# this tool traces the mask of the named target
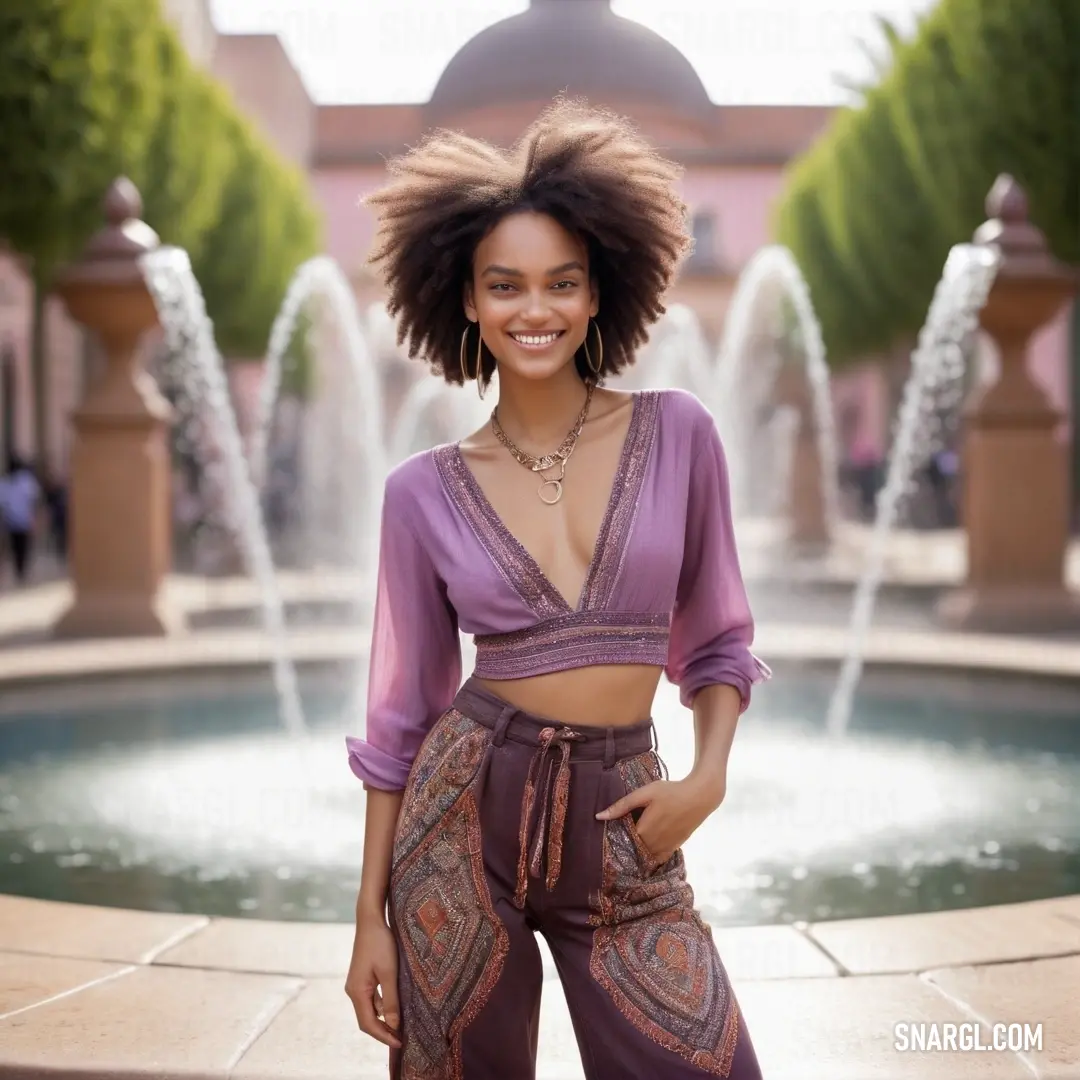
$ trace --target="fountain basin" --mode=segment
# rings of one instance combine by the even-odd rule
[[[302,662],[304,702],[314,734],[299,742],[280,732],[260,635],[191,635],[184,669],[165,674],[163,643],[145,643],[144,665],[125,648],[123,674],[70,679],[65,684],[6,692],[0,720],[0,861],[6,891],[47,899],[123,906],[225,917],[326,922],[350,921],[358,882],[364,794],[344,762],[343,735],[361,728],[352,705],[362,634],[319,632],[292,637],[291,653]],[[835,666],[827,632],[817,631],[818,653],[777,658],[777,680],[761,689],[736,741],[727,802],[687,844],[686,855],[701,911],[716,926],[762,925],[902,914],[1053,897],[1080,891],[1080,709],[1072,685],[1046,677],[975,674],[924,662],[915,668],[873,663],[848,740],[827,739],[821,725]],[[688,769],[693,749],[689,719],[664,682],[655,709],[661,752],[676,777]]]

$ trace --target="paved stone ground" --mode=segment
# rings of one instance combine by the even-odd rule
[[[386,1076],[386,1051],[359,1033],[342,985],[353,933],[349,925],[276,923],[106,909],[0,896],[0,1078],[182,1077],[203,1080],[375,1080]],[[768,1080],[1069,1080],[1080,1075],[1080,897],[972,910],[824,924],[726,929],[715,932]],[[994,1023],[1041,1024],[1042,1047],[1027,1050],[906,1052],[897,1048],[895,1026],[900,1024],[977,1025],[982,1043],[992,1047]],[[539,1080],[580,1080],[582,1073],[564,999],[546,948]]]

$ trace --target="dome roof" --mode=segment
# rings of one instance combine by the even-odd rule
[[[442,115],[513,102],[540,100],[549,101],[562,91],[600,101],[637,102],[708,120],[716,110],[691,63],[664,38],[639,24],[613,14],[609,0],[532,0],[529,10],[491,25],[466,43],[450,61],[438,81],[429,104],[430,112]]]

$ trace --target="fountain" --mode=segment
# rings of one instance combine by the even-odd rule
[[[827,730],[838,736],[848,727],[884,566],[887,542],[914,476],[941,444],[931,421],[959,400],[965,366],[963,344],[979,324],[998,342],[999,374],[995,381],[976,389],[967,422],[965,453],[965,522],[969,551],[968,584],[942,600],[938,612],[953,626],[990,629],[1075,626],[1080,620],[1080,605],[1062,584],[1068,528],[1065,492],[1065,448],[1054,438],[1059,418],[1025,368],[1026,348],[1033,334],[1077,290],[1076,274],[1052,260],[1043,236],[1027,219],[1027,198],[1011,176],[999,176],[986,200],[990,219],[975,232],[975,244],[957,245],[951,252],[916,349],[899,416],[886,482],[880,493],[866,564],[856,587],[849,624],[849,647],[827,713]],[[1027,511],[1018,513],[1015,500],[1000,497],[1003,489],[1026,500]]]
[[[249,454],[245,456],[223,369],[199,287],[183,252],[148,248],[140,260],[174,356],[182,366],[186,412],[200,411],[210,422],[198,443],[212,483],[259,591],[264,625],[274,644],[274,672],[285,728],[296,733],[305,727],[294,671],[288,657],[284,609],[257,494],[267,475],[270,430],[281,387],[285,354],[305,313],[319,329],[325,314],[339,334],[344,356],[319,356],[331,376],[344,371],[359,413],[342,437],[361,448],[362,481],[348,547],[355,553],[376,534],[378,499],[390,463],[484,421],[491,405],[434,377],[418,379],[405,396],[387,445],[383,437],[379,380],[367,337],[393,328],[380,308],[369,311],[363,326],[349,283],[337,264],[323,255],[308,261],[294,276],[271,333]],[[812,518],[806,499],[819,505],[825,537],[839,518],[836,444],[823,342],[805,281],[788,249],[773,245],[757,253],[740,276],[727,318],[715,376],[710,369],[704,337],[692,310],[674,304],[655,329],[641,362],[627,378],[656,385],[687,385],[712,409],[731,444],[734,501],[738,512],[748,505],[746,466],[754,439],[764,437],[774,461],[774,479],[788,494],[795,517]],[[948,258],[915,353],[863,571],[855,590],[850,618],[850,645],[827,710],[827,730],[840,735],[848,726],[889,541],[914,474],[938,445],[929,420],[958,395],[964,364],[962,348],[988,295],[1000,259],[996,247],[958,244]],[[806,361],[797,372],[776,345],[795,328]],[[326,422],[314,424],[322,453],[340,464],[341,449],[329,445]],[[341,387],[331,386],[330,402],[339,413],[344,408]],[[365,437],[348,440],[354,429]]]
[[[912,370],[904,391],[885,482],[878,496],[876,513],[864,567],[856,585],[849,623],[849,645],[827,713],[826,726],[831,735],[841,735],[848,729],[855,691],[862,671],[866,642],[885,568],[887,546],[905,497],[909,495],[914,476],[939,447],[931,417],[940,414],[948,396],[957,396],[964,371],[963,344],[975,328],[998,267],[998,257],[992,249],[966,243],[952,248],[912,358]]]
[[[345,517],[347,534],[336,538],[362,574],[370,569],[369,539],[377,533],[377,518],[387,467],[382,412],[383,394],[350,283],[338,264],[328,256],[318,256],[303,264],[293,277],[271,331],[249,450],[252,472],[258,487],[264,486],[268,472],[268,442],[274,411],[282,385],[284,358],[303,314],[309,314],[319,346],[314,350],[320,361],[315,380],[315,413],[306,424],[309,454],[314,459],[304,488],[309,496],[335,476],[345,478],[346,487],[323,500],[339,510],[334,523]],[[340,336],[341,354],[326,339],[325,316]],[[319,524],[319,509],[311,509],[305,519]],[[361,471],[358,479],[352,465]]]
[[[474,391],[475,384],[468,384],[463,388],[448,383],[440,376],[425,374],[408,389],[399,409],[390,439],[390,458],[396,462],[440,442],[458,438],[479,427],[486,421],[497,398],[497,374],[481,399]]]
[[[183,252],[163,252],[143,259],[147,281],[190,390],[182,408],[203,410],[200,446],[263,603],[263,617],[275,650],[276,694],[260,670],[229,670],[217,676],[78,678],[72,686],[36,688],[24,705],[8,697],[0,708],[0,858],[17,892],[92,903],[128,902],[136,889],[142,907],[227,916],[349,921],[355,908],[356,839],[363,829],[364,796],[340,758],[342,732],[355,727],[357,688],[327,666],[304,680],[303,712],[286,646],[285,620],[254,478],[265,475],[285,348],[300,315],[327,295],[339,341],[320,359],[370,394],[365,410],[379,406],[372,342],[392,328],[380,308],[356,317],[335,269],[316,260],[293,282],[272,334],[269,369],[249,458],[245,456],[203,300]],[[819,720],[831,698],[830,731],[845,730],[864,645],[853,636],[852,657],[838,686],[808,670],[795,670],[758,691],[754,723],[743,732],[723,815],[707,823],[689,843],[703,915],[715,924],[771,923],[898,913],[1075,891],[1080,766],[1074,699],[1047,683],[1035,699],[1029,682],[971,686],[946,674],[896,686],[871,671],[861,689],[860,724],[867,736],[838,745],[822,736]],[[765,302],[787,297],[808,351],[815,457],[833,462],[824,357],[808,298],[787,252],[772,248],[752,263],[738,288],[718,372],[712,373],[696,317],[674,304],[630,376],[697,392],[728,431],[740,421],[731,406],[758,405],[758,431],[774,449],[777,483],[795,487],[796,441],[806,436],[805,414],[775,401],[779,357],[754,368],[746,354]],[[888,529],[902,501],[904,478],[934,435],[915,423],[924,402],[953,392],[963,337],[994,273],[989,249],[960,247],[950,257],[916,353],[887,491],[893,509],[882,506],[870,566],[856,598],[857,626],[868,628]],[[418,373],[381,454],[365,460],[367,485],[403,456],[484,422],[494,401]],[[654,705],[665,758],[676,775],[692,766],[695,746],[674,686],[662,683]],[[731,390],[754,378],[758,381],[736,401]],[[820,465],[827,495],[836,468]]]
[[[637,357],[636,362],[613,380],[616,385],[628,389],[679,387],[689,390],[699,397],[711,412],[715,410],[714,392],[715,388],[709,347],[701,322],[693,309],[683,303],[670,303],[665,312],[650,330],[648,341]]]
[[[143,256],[142,269],[158,310],[174,362],[180,364],[179,381],[187,387],[186,401],[197,405],[210,424],[196,448],[203,456],[203,469],[226,516],[226,522],[239,544],[249,572],[257,584],[264,627],[271,641],[274,678],[282,721],[288,732],[300,735],[306,728],[293,664],[289,656],[284,609],[256,487],[252,480],[229,395],[222,358],[218,352],[204,300],[185,251],[165,247]]]
[[[735,516],[744,516],[752,500],[747,462],[751,460],[755,427],[767,413],[768,400],[779,390],[778,405],[797,410],[798,424],[794,426],[789,415],[781,428],[789,432],[795,426],[795,439],[811,443],[792,456],[790,485],[791,541],[798,545],[827,543],[839,518],[838,457],[824,344],[805,281],[789,249],[774,244],[757,252],[740,275],[725,321],[717,368],[716,416],[729,443]],[[777,341],[784,331],[778,324],[788,303],[805,361],[801,373],[785,367]],[[772,332],[761,337],[762,305],[772,303]],[[806,499],[806,492],[821,492],[816,506]]]

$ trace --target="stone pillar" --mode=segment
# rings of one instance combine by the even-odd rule
[[[74,431],[70,483],[70,569],[75,600],[53,628],[57,637],[112,637],[165,634],[182,626],[179,613],[169,609],[164,584],[171,565],[170,452],[168,442],[170,407],[143,366],[136,350],[143,335],[157,325],[157,313],[139,264],[140,257],[158,246],[157,234],[139,219],[142,201],[132,182],[122,178],[113,183],[104,202],[108,225],[90,241],[80,261],[62,273],[56,287],[73,319],[98,337],[104,358],[103,370],[72,417]]]
[[[802,365],[786,361],[778,371],[772,398],[775,406],[791,408],[797,417],[792,457],[787,475],[785,547],[794,555],[817,556],[822,554],[830,547],[831,539],[825,496],[824,479],[818,439],[818,428],[809,380]]]
[[[1027,632],[1055,630],[1080,625],[1080,606],[1064,585],[1064,566],[1068,535],[1069,497],[1068,446],[1056,436],[1062,419],[1027,369],[1027,352],[1031,337],[1055,316],[1077,289],[1077,274],[1051,257],[1044,235],[1029,222],[1027,197],[1011,177],[999,176],[985,203],[990,219],[976,231],[974,241],[999,249],[1001,267],[979,320],[998,351],[998,371],[993,381],[976,387],[966,407],[963,449],[963,520],[967,535],[968,570],[965,585],[942,598],[938,611],[945,625],[962,629]]]

